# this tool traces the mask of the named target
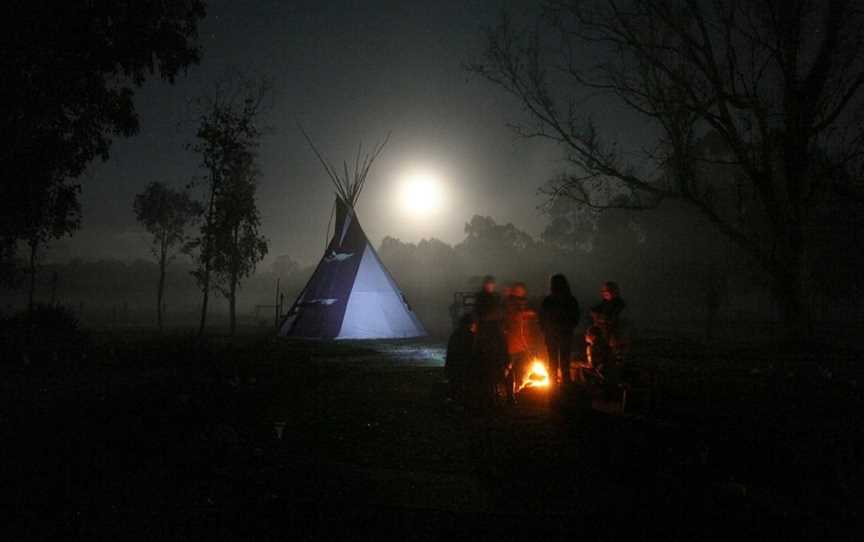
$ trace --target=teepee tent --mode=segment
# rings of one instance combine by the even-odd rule
[[[381,339],[417,337],[426,335],[425,330],[367,238],[357,218],[354,208],[372,163],[386,144],[387,139],[361,160],[362,148],[358,149],[351,178],[345,162],[342,176],[322,157],[304,132],[310,145],[318,157],[336,188],[335,229],[325,253],[307,284],[283,320],[279,334],[286,337],[313,339]]]

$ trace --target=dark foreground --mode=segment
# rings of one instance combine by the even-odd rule
[[[597,411],[582,396],[555,403],[542,393],[526,396],[519,406],[484,415],[468,413],[447,399],[441,346],[431,344],[299,345],[256,336],[197,344],[185,335],[159,339],[146,333],[93,334],[80,360],[49,365],[4,363],[0,420],[3,524],[17,539],[192,540],[385,539],[697,540],[702,539],[851,539],[862,526],[861,401],[855,353],[834,353],[777,370],[778,354],[762,349],[707,349],[681,341],[645,337],[634,355],[656,372],[653,403],[635,393],[625,415]]]

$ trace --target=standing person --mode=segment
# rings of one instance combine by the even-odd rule
[[[481,290],[476,294],[473,315],[475,335],[471,369],[471,385],[477,387],[480,396],[473,398],[480,401],[483,406],[488,406],[497,397],[497,386],[500,380],[501,373],[506,363],[506,345],[503,332],[503,322],[505,314],[501,298],[496,291],[496,283],[494,278],[491,275],[484,277]]]
[[[544,334],[549,360],[549,367],[550,379],[553,384],[557,382],[559,371],[562,382],[569,382],[570,363],[572,348],[573,332],[579,321],[580,311],[578,301],[572,293],[566,277],[562,274],[555,274],[550,279],[549,293],[542,302],[540,313],[540,324]]]
[[[527,286],[521,282],[517,282],[510,287],[509,294],[505,299],[505,309],[506,313],[505,330],[509,360],[507,375],[507,391],[510,402],[515,402],[515,395],[524,370],[527,366],[534,335],[530,325],[537,320],[537,313],[528,306],[527,295]]]
[[[497,291],[497,284],[493,276],[487,275],[483,280],[481,289],[475,296],[474,308],[473,313],[475,321],[479,326],[500,326],[504,316],[504,311],[501,297]]]

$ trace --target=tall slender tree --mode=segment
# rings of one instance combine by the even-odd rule
[[[216,287],[229,301],[230,330],[232,335],[236,332],[236,302],[241,280],[253,273],[256,265],[267,253],[267,240],[259,234],[260,218],[255,199],[257,185],[255,166],[251,161],[239,164],[225,179],[216,200],[214,216],[211,224],[213,241],[212,246],[212,268],[216,277]]]
[[[269,83],[252,84],[244,79],[232,93],[220,88],[212,95],[201,99],[202,112],[195,142],[188,147],[200,156],[202,168],[205,172],[203,183],[205,191],[205,210],[200,234],[194,243],[197,253],[197,268],[192,272],[202,292],[202,302],[198,334],[204,334],[210,293],[214,286],[212,278],[213,260],[216,253],[215,237],[220,231],[217,214],[221,193],[228,179],[246,168],[253,168],[262,131],[256,123],[258,114],[269,88]]]
[[[157,326],[161,333],[163,326],[163,299],[167,265],[176,255],[176,249],[186,244],[188,240],[186,229],[198,219],[203,211],[202,205],[191,199],[187,192],[174,190],[160,182],[151,182],[142,193],[135,196],[133,206],[138,221],[152,236],[151,249],[158,262],[159,272],[156,301]]]

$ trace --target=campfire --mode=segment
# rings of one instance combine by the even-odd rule
[[[540,358],[532,358],[519,389],[521,391],[526,388],[544,388],[548,387],[550,383],[549,376],[545,363]]]

